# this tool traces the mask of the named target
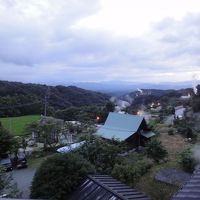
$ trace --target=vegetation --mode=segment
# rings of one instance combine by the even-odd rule
[[[52,116],[56,110],[62,110],[73,106],[78,107],[92,105],[104,105],[109,100],[109,96],[101,93],[86,90],[72,86],[67,87],[63,86],[50,86],[35,84],[25,84],[17,82],[0,81],[0,105],[4,105],[0,107],[0,115],[5,117],[10,116],[17,116],[26,115],[39,114],[43,113],[45,100],[45,96],[48,103],[47,114]]]
[[[77,107],[73,107],[67,108],[63,110],[59,110],[55,112],[55,117],[60,119],[64,119],[66,121],[71,121],[73,120],[83,122],[93,122],[104,123],[107,117],[109,112],[113,112],[114,110],[115,105],[111,102],[108,102],[101,106],[94,106],[96,105],[89,106]],[[98,115],[99,119],[97,121],[97,117]]]
[[[131,155],[130,155],[127,157],[122,158],[115,164],[113,169],[112,172],[112,176],[125,183],[132,186],[136,186],[135,185],[141,177],[142,176],[146,173],[147,173],[150,168],[152,163],[147,159],[142,156],[136,153]]]
[[[105,173],[110,173],[112,170],[114,166],[116,161],[117,155],[120,151],[120,147],[112,143],[116,141],[110,142],[109,142],[100,138],[101,137],[89,136],[86,138],[86,142],[78,151],[82,156],[93,164],[98,172]]]
[[[77,187],[86,176],[88,174],[94,173],[95,171],[94,167],[87,161],[81,156],[77,154],[68,153],[64,155],[58,154],[52,156],[48,158],[43,162],[38,170],[37,170],[32,183],[31,192],[31,198],[55,199],[61,200],[66,199],[69,194]]]
[[[193,154],[191,150],[189,149],[184,150],[181,154],[180,152],[179,160],[179,163],[184,170],[188,172],[193,172],[197,163],[193,156]]]
[[[58,136],[61,130],[61,124],[59,124],[59,120],[57,123],[56,119],[54,122],[52,118],[52,120],[47,120],[43,123],[35,122],[26,126],[26,132],[30,134],[33,132],[36,134],[37,138],[37,140],[43,143],[44,145],[44,150],[48,149],[47,148],[47,146],[51,148],[55,147],[58,142]]]
[[[168,130],[168,135],[174,135],[174,130],[172,128]]]
[[[20,198],[21,196],[21,194],[17,188],[17,187],[16,183],[13,183],[11,174],[5,172],[3,168],[0,165],[0,196],[4,194],[6,192],[7,197],[14,198]]]
[[[0,157],[5,154],[9,152],[12,148],[14,144],[14,140],[10,133],[3,127],[1,123],[0,124]]]
[[[187,121],[188,120],[183,119],[181,120],[178,119],[174,120],[174,126],[177,128],[177,132],[187,138],[191,138],[196,139],[197,135],[196,136],[195,132],[192,127],[193,127],[192,124]]]
[[[154,161],[158,163],[159,161],[165,159],[168,154],[167,152],[162,145],[160,141],[156,139],[154,139],[150,140],[147,144],[146,149],[146,153],[148,157],[153,159]]]
[[[2,168],[0,164],[0,194],[2,194],[3,190],[6,188],[10,181],[7,179],[4,168],[3,167]]]
[[[176,186],[167,184],[159,181],[156,181],[154,177],[155,177],[155,173],[161,168],[166,167],[167,165],[165,162],[164,164],[152,167],[147,173],[142,176],[141,177],[139,181],[137,182],[135,187],[140,191],[144,192],[147,196],[151,197],[151,199],[156,200],[168,200],[172,199],[172,197],[180,188]],[[177,167],[173,165],[171,166],[167,166],[170,167]]]
[[[0,118],[0,120],[5,128],[9,130],[12,135],[18,136],[26,134],[24,131],[25,127],[29,124],[34,123],[32,122],[37,122],[40,118],[40,116],[38,115],[28,115],[30,116],[13,117]]]

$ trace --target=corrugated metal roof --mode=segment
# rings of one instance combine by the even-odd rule
[[[200,200],[200,169],[199,169],[194,172],[192,177],[191,178],[182,188],[172,199],[173,200]]]
[[[103,137],[108,139],[112,139],[113,137],[117,138],[122,141],[126,139],[136,132],[140,126],[144,118],[140,116],[135,115],[125,114],[114,113],[110,112],[105,123],[97,132],[97,134],[102,136]]]
[[[148,138],[152,137],[156,135],[154,132],[150,131],[146,132],[141,133],[141,135],[147,138]]]
[[[72,200],[151,200],[143,194],[128,186],[124,184],[123,184],[110,176],[106,175],[96,175],[94,176],[88,176],[88,177],[76,192],[74,196],[69,199]]]

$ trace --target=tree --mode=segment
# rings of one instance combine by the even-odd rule
[[[153,159],[155,162],[159,162],[159,161],[164,159],[168,154],[168,153],[164,148],[161,143],[161,142],[156,139],[152,139],[151,141],[147,143],[146,149],[146,153],[148,157]]]
[[[104,140],[97,136],[92,135],[85,138],[86,142],[78,151],[84,158],[88,160],[95,166],[97,171],[103,173],[110,173],[112,169],[114,166],[117,155],[120,151],[120,147],[112,142],[113,141],[109,142],[105,140]]]
[[[115,109],[115,104],[110,101],[105,105],[106,112],[107,110],[108,114],[109,112],[113,112]]]
[[[9,132],[9,131],[4,128],[1,123],[0,121],[0,156],[9,152],[14,144],[14,140],[12,136]]]
[[[33,132],[35,133],[40,141],[44,143],[44,147],[46,150],[48,144],[49,147],[54,147],[58,142],[58,136],[61,130],[61,125],[58,124],[54,122],[48,122],[41,124],[42,123],[33,122],[26,127],[25,131],[30,134]]]
[[[42,163],[40,167],[36,172],[32,183],[31,192],[31,198],[54,199],[62,200],[63,199],[67,199],[67,197],[83,180],[87,175],[96,172],[93,166],[81,156],[77,154],[71,153],[66,154],[57,154],[50,157]]]

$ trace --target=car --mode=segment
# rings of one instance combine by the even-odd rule
[[[5,158],[4,158],[0,160],[0,165],[1,165],[5,168],[6,172],[11,171],[13,170],[12,163],[9,157]]]

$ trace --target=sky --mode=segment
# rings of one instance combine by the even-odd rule
[[[143,83],[178,82],[196,80],[200,80],[200,0],[94,0],[4,0],[0,0],[0,79],[3,80],[27,82],[53,84],[66,84],[70,82],[90,82],[113,81],[117,80]]]

